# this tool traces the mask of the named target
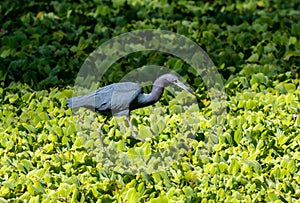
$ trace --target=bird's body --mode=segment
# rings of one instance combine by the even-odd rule
[[[130,125],[130,111],[136,109],[151,105],[160,99],[163,93],[165,87],[171,84],[175,84],[180,87],[187,91],[192,93],[184,84],[179,81],[177,76],[172,74],[164,74],[154,81],[151,93],[147,94],[142,91],[142,87],[138,83],[127,82],[115,83],[101,88],[86,95],[75,97],[67,99],[67,103],[70,108],[84,107],[108,116],[121,116],[125,115],[127,118]]]
[[[130,112],[129,111],[134,109],[133,107],[136,102],[138,95],[142,93],[142,89],[140,85],[130,82],[123,82],[121,83],[114,83],[96,90],[86,95],[71,98],[67,100],[68,106],[72,108],[83,107],[87,108],[99,113],[110,116],[113,115],[119,116],[126,115]]]

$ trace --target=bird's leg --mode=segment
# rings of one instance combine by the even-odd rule
[[[99,126],[98,131],[97,129],[99,139],[101,144],[102,150],[102,152],[106,151],[104,149],[104,144],[102,138],[103,136],[102,129],[104,125],[106,120],[108,119],[106,117],[105,119],[101,125]]]
[[[131,122],[130,117],[129,115],[126,116],[127,120],[127,121],[130,127],[131,131],[133,131],[133,127]]]
[[[128,115],[126,115],[127,120],[130,127],[131,133],[130,133],[132,138],[133,138],[140,141],[144,141],[144,140],[138,137],[137,136],[135,132],[134,131],[133,126],[130,120],[130,116]]]

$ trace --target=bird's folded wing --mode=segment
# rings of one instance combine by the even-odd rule
[[[119,113],[125,110],[129,110],[130,105],[136,98],[141,92],[142,90],[140,86],[138,84],[129,82],[126,82],[122,83],[117,83],[112,94],[111,105],[112,112],[115,114]],[[121,114],[124,115],[126,114]]]

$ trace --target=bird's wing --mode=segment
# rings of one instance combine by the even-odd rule
[[[114,115],[125,115],[129,114],[129,109],[130,105],[142,91],[142,90],[141,86],[135,83],[129,82],[124,82],[120,83],[116,83],[112,94],[111,105],[111,109]]]
[[[94,111],[99,111],[101,112],[110,110],[110,106],[111,96],[114,88],[114,84],[113,84],[101,88],[86,95],[69,98],[67,101],[69,107],[73,108],[80,107],[85,107],[90,109]]]
[[[95,110],[99,112],[107,111],[111,110],[111,104],[112,92],[114,91],[115,85],[116,84],[112,84],[107,86],[106,86],[99,89],[94,92],[95,93],[90,96],[94,99]]]
[[[121,83],[117,83],[106,86],[96,90],[86,95],[71,98],[67,100],[68,106],[72,108],[79,107],[83,107],[88,108],[94,111],[106,113],[115,115],[119,116],[124,115],[129,115],[129,109],[130,105],[142,91],[141,87],[138,84],[130,82],[123,82]]]

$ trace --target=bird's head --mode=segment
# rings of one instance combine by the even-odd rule
[[[177,75],[171,74],[164,74],[166,75],[162,75],[161,77],[164,81],[164,86],[171,85],[169,84],[173,84],[192,94],[194,94],[192,90],[182,83],[179,79]]]

